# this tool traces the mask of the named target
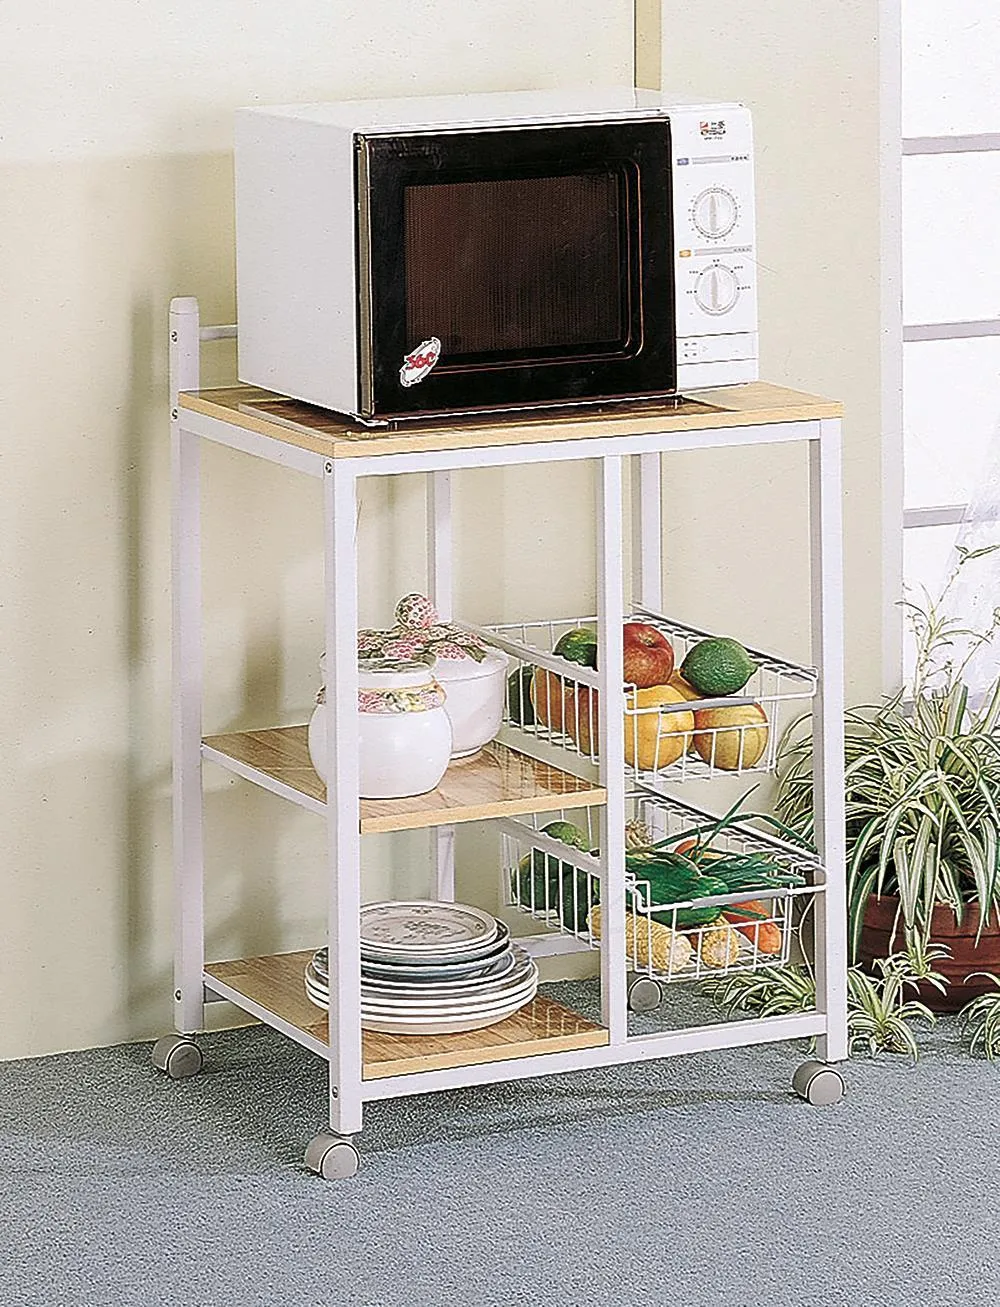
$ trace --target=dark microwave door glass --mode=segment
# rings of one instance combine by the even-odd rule
[[[663,120],[358,138],[360,321],[361,413],[376,417],[668,394],[676,384],[669,122]]]

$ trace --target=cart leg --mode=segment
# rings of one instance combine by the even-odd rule
[[[174,927],[174,1022],[178,1032],[200,1031],[204,1026],[203,799],[202,790],[202,701],[200,439],[184,429],[177,401],[179,390],[198,387],[199,321],[196,299],[175,299],[171,304],[170,323],[171,348],[170,359],[172,464],[172,561],[174,582],[172,596],[172,668]]]
[[[436,874],[436,897],[440,902],[455,902],[455,829],[452,824],[435,828],[433,834]]]
[[[662,609],[662,524],[661,455],[657,453],[637,455],[633,460],[632,503],[633,536],[632,549],[632,601],[657,613]]]
[[[360,1019],[360,859],[356,633],[357,628],[356,477],[347,460],[329,460],[324,468],[325,628],[327,683],[327,779],[329,999],[329,1106],[331,1130],[340,1137],[360,1132],[362,1121],[362,1045]]]
[[[425,475],[428,593],[442,621],[449,621],[453,615],[453,549],[451,472],[435,471]],[[432,835],[436,873],[435,893],[438,900],[452,902],[455,898],[454,826],[436,827]]]
[[[819,686],[813,714],[814,801],[817,848],[826,874],[826,892],[816,897],[815,965],[818,1009],[827,1015],[827,1030],[818,1042],[818,1054],[823,1061],[839,1062],[847,1057],[847,937],[844,769],[843,602],[841,470],[841,433],[839,419],[819,421],[819,439],[810,443],[810,490],[813,657],[819,671]]]
[[[600,819],[600,901],[602,906],[601,965],[602,1020],[612,1045],[623,1045],[628,1037],[626,974],[624,867],[625,765],[622,719],[623,653],[621,631],[624,605],[623,570],[622,457],[606,456],[599,461],[597,506],[598,536],[598,642],[600,781],[607,795]]]

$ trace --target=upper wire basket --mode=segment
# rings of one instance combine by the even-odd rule
[[[774,771],[785,712],[815,696],[818,672],[761,651],[747,649],[757,668],[740,694],[663,703],[667,696],[625,684],[623,722],[626,770],[634,783],[650,783],[660,776],[672,781]],[[511,662],[502,738],[520,750],[569,766],[573,759],[598,763],[598,673],[552,652],[564,634],[578,627],[596,627],[597,618],[589,616],[476,627],[482,637],[508,654]],[[691,647],[710,634],[641,608],[625,619],[652,625],[670,639],[678,668]]]

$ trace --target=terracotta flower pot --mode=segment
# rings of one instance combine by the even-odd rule
[[[995,992],[996,988],[989,980],[978,976],[969,982],[965,978],[974,972],[992,972],[1000,975],[1000,925],[995,911],[988,921],[977,946],[976,939],[980,918],[978,905],[968,904],[961,925],[956,925],[954,914],[949,907],[939,905],[933,912],[931,940],[949,948],[950,956],[934,964],[947,980],[947,991],[944,995],[931,985],[921,985],[915,995],[935,1012],[954,1012],[981,994]],[[859,949],[859,960],[866,971],[873,971],[873,961],[902,949],[902,928],[897,931],[895,942],[890,942],[899,904],[898,898],[890,896],[880,898],[872,895],[866,905]]]

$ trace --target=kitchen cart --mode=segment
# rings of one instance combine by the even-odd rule
[[[175,945],[175,1028],[154,1047],[154,1064],[176,1078],[196,1073],[202,1064],[197,1042],[207,1001],[228,1000],[329,1061],[329,1127],[308,1144],[306,1163],[327,1178],[354,1173],[365,1101],[769,1041],[815,1037],[817,1056],[797,1069],[793,1087],[811,1102],[836,1101],[844,1084],[829,1064],[846,1058],[846,915],[844,871],[840,405],[765,383],[721,389],[652,409],[530,414],[374,429],[249,386],[199,390],[200,342],[236,333],[236,327],[200,328],[197,300],[173,300],[170,319],[173,464],[173,630]],[[501,734],[476,757],[452,763],[437,790],[415,798],[377,801],[358,798],[356,514],[358,479],[420,472],[427,482],[427,588],[444,620],[451,619],[452,471],[586,459],[596,467],[597,603],[598,669],[574,668],[577,721],[540,720],[511,695]],[[771,731],[748,727],[762,743],[723,763],[724,735],[662,767],[641,755],[642,713],[624,686],[621,622],[630,614],[667,632],[679,654],[704,634],[661,616],[661,463],[675,451],[800,440],[808,443],[813,668],[754,651],[759,668],[738,703],[764,704]],[[670,984],[708,975],[697,949],[665,958],[655,950],[648,889],[625,875],[626,822],[641,817],[657,840],[679,835],[711,812],[686,797],[697,779],[771,769],[784,709],[812,709],[816,811],[816,851],[795,845],[750,819],[725,829],[726,847],[764,850],[798,875],[798,888],[768,898],[784,943],[778,956],[763,955],[748,938],[721,972],[789,963],[804,940],[816,977],[816,1009],[795,1015],[700,1024],[653,1033],[630,1033],[630,1011],[655,1006]],[[303,725],[203,737],[199,453],[206,439],[321,480],[324,512],[327,769],[333,803],[310,763]],[[454,828],[469,821],[491,822],[498,832],[504,897],[530,929],[521,942],[535,956],[593,949],[599,952],[601,1020],[590,1020],[541,994],[513,1017],[485,1030],[432,1038],[361,1032],[359,856],[362,838],[374,832],[432,828],[437,899],[454,900]],[[330,995],[329,1018],[306,998],[301,974],[311,952],[231,960],[204,957],[202,764],[207,760],[326,819]],[[480,636],[508,654],[512,669],[565,675],[568,664],[552,652],[559,635],[582,620],[564,614],[555,619],[477,627]],[[518,873],[526,857],[553,858],[587,905],[599,898],[599,911],[561,912]],[[546,822],[565,813],[584,814],[596,852],[572,850],[544,831]],[[625,460],[631,460],[631,521],[626,521],[623,490]],[[578,705],[586,700],[590,720],[583,730]]]

